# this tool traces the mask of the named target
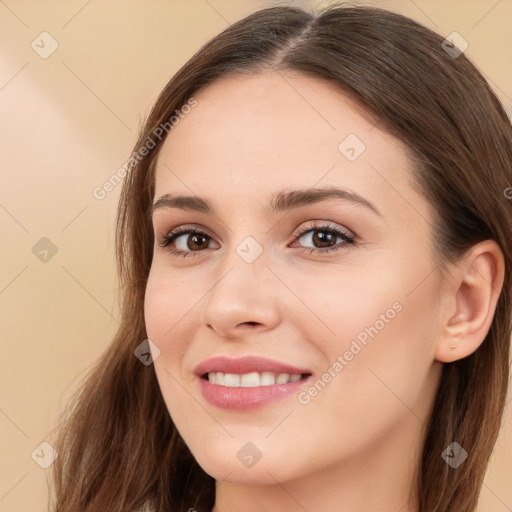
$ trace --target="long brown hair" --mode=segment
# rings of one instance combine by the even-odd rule
[[[412,180],[436,212],[433,246],[439,268],[444,271],[446,262],[455,262],[476,242],[494,238],[505,256],[505,280],[489,333],[479,348],[469,357],[444,365],[416,477],[420,512],[474,512],[488,463],[500,429],[508,385],[512,312],[512,227],[512,203],[505,192],[512,184],[512,127],[504,109],[482,75],[463,53],[457,57],[448,51],[442,37],[405,16],[373,7],[334,5],[317,12],[286,6],[263,9],[235,23],[206,44],[179,70],[162,91],[141,130],[134,150],[137,155],[158,127],[166,123],[199,90],[217,78],[232,73],[257,73],[264,70],[293,71],[330,81],[357,102],[380,127],[402,140],[411,151]],[[164,137],[142,158],[138,158],[123,182],[116,227],[116,249],[120,286],[121,325],[111,344],[99,360],[69,405],[55,447],[59,455],[53,466],[54,492],[49,504],[55,512],[132,512],[148,503],[158,512],[210,512],[215,500],[215,482],[196,462],[175,427],[161,395],[153,366],[141,364],[133,351],[147,337],[144,323],[143,300],[154,244],[150,212],[154,194],[155,162]],[[440,455],[455,440],[469,453],[469,458],[455,470]]]

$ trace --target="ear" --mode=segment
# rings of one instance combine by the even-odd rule
[[[505,266],[503,254],[498,244],[493,240],[485,240],[472,247],[464,258],[454,266],[453,279],[447,287],[446,313],[443,318],[442,330],[435,349],[435,359],[441,362],[452,362],[463,358],[473,353],[483,342],[490,328],[494,315],[497,302],[503,285]]]

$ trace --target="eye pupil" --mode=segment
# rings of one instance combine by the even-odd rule
[[[335,245],[336,239],[336,234],[326,231],[315,231],[315,234],[313,236],[313,241],[316,245],[316,243],[320,243],[320,247],[329,247],[333,245],[333,242]],[[326,241],[328,245],[321,245],[326,243]]]
[[[190,245],[193,244],[197,244],[197,239],[203,239],[205,242],[207,238],[205,235],[199,234],[192,234],[189,238],[189,243],[187,243],[188,248],[192,250],[197,249],[207,248],[208,243],[206,241],[206,247],[202,247],[201,248],[201,243],[198,244],[200,247],[194,247]]]

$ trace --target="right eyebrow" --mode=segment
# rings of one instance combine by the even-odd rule
[[[195,196],[173,196],[169,194],[164,194],[155,201],[152,206],[152,213],[161,208],[172,208],[192,211],[196,211],[202,213],[213,214],[214,210],[213,205],[206,199]]]

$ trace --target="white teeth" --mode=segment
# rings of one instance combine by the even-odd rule
[[[216,384],[223,385],[227,387],[250,387],[265,386],[277,384],[282,384],[290,382],[295,382],[301,379],[301,374],[287,374],[289,373],[276,374],[272,372],[252,372],[240,375],[236,374],[220,372],[208,372],[208,382]]]
[[[284,374],[279,374],[276,379],[276,384],[283,384],[287,382],[290,376],[290,374],[286,374],[286,373]]]
[[[224,377],[225,379],[224,385],[227,387],[240,387],[240,375],[236,374],[234,374],[226,373]]]
[[[260,381],[262,386],[271,385],[275,384],[276,377],[274,373],[270,372],[262,372],[261,375]]]
[[[256,372],[252,372],[250,373],[244,374],[240,376],[240,387],[255,387],[260,385],[260,375]]]

